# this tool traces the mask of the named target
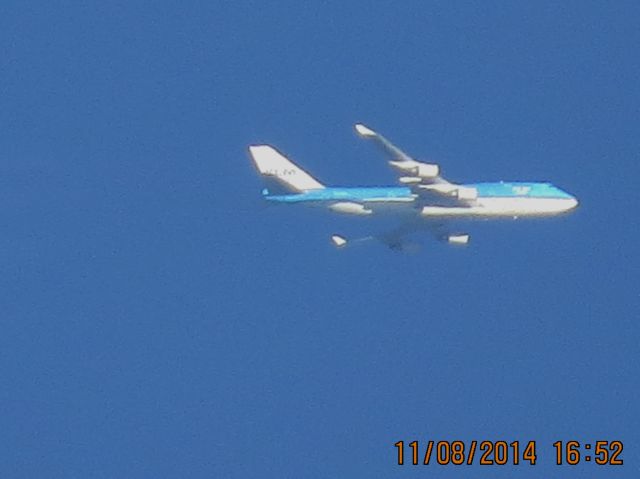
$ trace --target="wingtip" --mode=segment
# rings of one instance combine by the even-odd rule
[[[364,125],[360,123],[359,123],[355,125],[355,129],[358,134],[362,137],[371,137],[376,136],[375,132]]]
[[[347,243],[347,239],[339,235],[333,235],[331,236],[331,240],[333,244],[336,248],[340,248],[344,247]]]

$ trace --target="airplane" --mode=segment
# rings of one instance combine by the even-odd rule
[[[459,184],[448,181],[441,176],[439,165],[418,161],[401,150],[384,137],[363,124],[355,124],[355,131],[361,138],[373,141],[387,157],[388,163],[399,175],[400,186],[368,187],[330,187],[323,184],[288,159],[271,145],[249,145],[249,153],[267,187],[261,192],[267,203],[298,204],[325,207],[334,212],[360,216],[386,216],[399,220],[399,226],[389,231],[352,240],[334,233],[330,238],[334,246],[341,248],[353,243],[376,239],[395,250],[411,250],[413,245],[407,241],[406,237],[418,231],[426,230],[440,240],[453,245],[468,245],[470,234],[451,230],[451,225],[459,220],[482,219],[511,219],[555,216],[573,211],[579,203],[576,197],[548,182],[490,182]]]

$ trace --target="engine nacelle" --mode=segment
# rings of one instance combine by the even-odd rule
[[[340,213],[356,215],[368,215],[372,213],[372,211],[367,209],[361,204],[353,202],[338,202],[329,206],[330,210]]]
[[[468,244],[470,239],[470,235],[466,234],[457,234],[453,235],[450,235],[446,238],[449,244],[456,245],[464,246]]]
[[[412,172],[414,175],[423,178],[436,178],[439,174],[439,166],[434,164],[419,163],[413,168]]]
[[[408,185],[414,184],[418,184],[422,182],[422,178],[415,176],[404,176],[399,178],[399,182],[403,184],[410,184]]]
[[[411,176],[429,179],[436,178],[439,174],[439,165],[424,163],[411,160],[409,161],[390,161],[389,163],[394,167],[400,171]]]
[[[465,201],[471,201],[476,200],[478,196],[478,192],[476,188],[461,187],[457,189],[455,194],[457,199]]]

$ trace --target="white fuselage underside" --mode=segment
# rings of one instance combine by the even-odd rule
[[[572,198],[478,198],[474,203],[467,206],[425,206],[420,211],[420,216],[433,218],[452,217],[508,217],[531,216],[550,216],[570,211],[577,206],[578,202]]]

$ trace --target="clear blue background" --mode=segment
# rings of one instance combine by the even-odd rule
[[[0,467],[2,478],[239,477],[555,477],[562,475],[638,477],[640,456],[638,232],[640,121],[638,2],[129,2],[4,2],[0,7]],[[245,152],[249,143],[273,143],[330,185],[394,184],[394,176],[374,149],[355,137],[351,126],[359,120],[377,128],[413,155],[438,162],[453,181],[550,180],[581,198],[581,208],[571,216],[551,220],[473,225],[473,245],[463,251],[432,242],[418,255],[400,255],[377,245],[337,252],[326,241],[331,233],[356,234],[366,229],[366,222],[295,208],[264,208],[259,195],[261,185]],[[401,439],[538,440],[538,465],[534,467],[398,467],[394,443]],[[552,441],[624,440],[624,467],[555,466]]]

